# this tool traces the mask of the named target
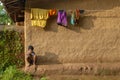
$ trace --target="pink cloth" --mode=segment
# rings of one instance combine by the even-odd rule
[[[66,28],[67,24],[67,15],[65,11],[63,10],[59,10],[58,13],[57,24],[60,25],[65,26]]]

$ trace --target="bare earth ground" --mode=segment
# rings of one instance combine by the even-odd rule
[[[35,80],[40,80],[40,76],[41,78],[42,76],[47,78],[47,80],[120,80],[120,63],[98,63],[100,64],[96,63],[97,64],[93,63],[83,63],[79,64],[62,64],[46,65],[41,65],[37,66],[36,72],[34,66],[30,66],[32,67],[28,69],[27,72],[30,72],[35,78]]]
[[[81,75],[83,76],[76,75],[72,75],[66,76],[68,75],[61,76],[57,76],[53,75],[55,76],[48,76],[48,80],[120,80],[120,76],[87,76]]]
[[[78,75],[53,75],[51,76],[50,76],[45,77],[49,80],[120,80],[120,76],[93,76],[87,75],[89,76],[85,75],[80,75],[82,76]],[[39,78],[35,77],[36,80],[39,80]]]

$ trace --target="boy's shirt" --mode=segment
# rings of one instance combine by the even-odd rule
[[[27,59],[29,56],[32,60],[33,58],[35,55],[35,53],[34,52],[30,53],[27,53]]]
[[[30,54],[30,55],[35,56],[35,53],[33,52],[31,53]]]

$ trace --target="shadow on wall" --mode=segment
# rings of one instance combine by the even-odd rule
[[[68,22],[69,24],[68,25],[69,27],[67,28],[76,32],[80,32],[80,28],[81,29],[89,30],[94,27],[94,20],[97,18],[93,16],[88,17],[87,15],[87,17],[83,16],[81,16],[79,20],[79,24],[74,26],[70,24],[70,17],[69,15]]]
[[[80,18],[80,23],[79,21],[80,24],[79,25],[81,28],[89,30],[90,29],[96,26],[94,26],[94,20],[98,17],[93,16],[89,16],[85,17],[84,16]]]
[[[79,22],[79,24],[74,26],[70,24],[70,14],[68,17],[68,27],[65,28],[68,29],[69,29],[78,33],[80,33],[80,29],[90,30],[90,29],[94,27],[94,24],[93,23],[96,18],[97,17],[91,16],[86,16],[88,17],[81,16]],[[57,23],[57,16],[52,16],[54,17],[50,17],[47,22],[47,26],[45,27],[45,31],[49,31],[58,32],[58,27],[64,27],[62,26],[58,26]]]
[[[37,59],[37,65],[41,65],[52,64],[60,64],[60,62],[58,60],[58,56],[56,54],[48,52],[44,52],[46,53],[42,56],[39,56],[38,54]]]
[[[49,31],[58,32],[57,17],[58,16],[54,16],[50,17],[47,21],[47,26],[45,27],[45,31]]]

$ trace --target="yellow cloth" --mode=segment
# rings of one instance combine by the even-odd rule
[[[44,9],[32,8],[31,11],[31,19],[34,19],[32,20],[37,19],[48,19],[49,17],[49,11]]]
[[[47,20],[49,17],[49,11],[44,9],[32,8],[31,9],[31,22],[32,26],[36,26],[45,27],[46,25]]]
[[[32,27],[33,26],[39,26],[43,28],[46,26],[46,22],[48,21],[45,20],[31,20]]]

